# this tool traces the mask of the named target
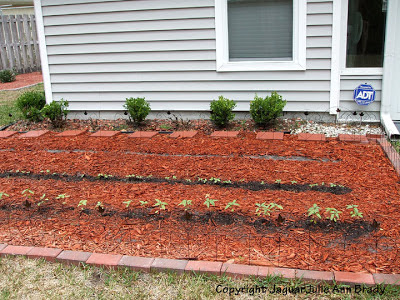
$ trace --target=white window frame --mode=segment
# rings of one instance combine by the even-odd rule
[[[228,25],[228,10],[227,0],[216,0],[215,7],[216,42],[216,68],[217,72],[246,71],[270,71],[293,70],[306,70],[306,0],[293,0],[293,49],[292,47],[293,59],[290,61],[229,61]]]
[[[383,75],[383,67],[378,68],[374,67],[356,68],[350,68],[346,67],[347,51],[347,32],[348,14],[348,10],[349,0],[342,0],[342,11],[341,16],[338,16],[334,22],[339,22],[341,25],[341,46],[342,44],[341,51],[341,57],[340,64],[341,68],[340,75],[346,76],[348,75],[352,76],[353,75]]]

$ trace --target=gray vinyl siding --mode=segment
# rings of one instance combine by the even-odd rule
[[[365,117],[373,120],[379,120],[379,113],[381,104],[382,86],[382,76],[354,76],[348,76],[341,76],[341,80],[340,107],[343,111],[347,111],[368,112],[368,115]],[[361,106],[357,105],[353,99],[354,89],[361,84],[365,84],[366,83],[372,85],[376,92],[375,101],[367,106]]]
[[[320,0],[308,0],[307,8],[306,71],[234,72],[216,72],[215,8],[213,0],[137,0],[133,1],[103,0],[42,0],[42,8],[53,98],[57,100],[63,98],[69,100],[71,110],[98,110],[121,111],[125,98],[143,96],[150,101],[153,110],[207,111],[211,100],[215,99],[221,94],[238,102],[237,111],[249,111],[249,101],[253,99],[256,92],[260,97],[277,90],[288,102],[285,111],[312,111],[329,112],[332,29],[332,1]]]

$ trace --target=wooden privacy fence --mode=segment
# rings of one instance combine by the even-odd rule
[[[35,15],[0,15],[0,70],[9,69],[13,69],[20,73],[26,73],[40,70],[41,66],[39,48],[36,29]]]

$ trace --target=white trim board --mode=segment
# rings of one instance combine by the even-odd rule
[[[46,98],[46,103],[48,104],[52,102],[53,100],[49,68],[47,52],[45,37],[44,28],[41,0],[34,0],[34,4],[36,20],[36,24],[39,44],[41,63],[42,73]]]
[[[227,6],[227,0],[216,0],[215,5],[216,48],[216,71],[219,72],[244,71],[270,71],[293,70],[306,70],[306,27],[307,5],[306,0],[293,0],[294,5],[293,10],[293,61],[247,61],[233,62],[229,61],[228,27]]]

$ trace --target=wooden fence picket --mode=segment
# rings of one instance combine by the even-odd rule
[[[18,15],[10,16],[4,15],[0,17],[0,70],[7,69],[13,69],[20,73],[25,73],[35,71],[39,71],[41,68],[40,55],[36,28],[35,15]]]

